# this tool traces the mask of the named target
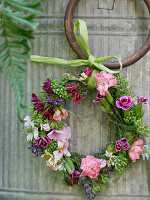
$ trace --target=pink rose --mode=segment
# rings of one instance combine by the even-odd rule
[[[97,73],[94,75],[97,80],[96,84],[95,85],[100,94],[100,95],[105,96],[106,96],[106,95],[108,92],[108,88],[112,87],[113,86],[117,86],[117,80],[116,80],[114,75],[110,73],[106,73],[106,71],[101,71],[99,74]]]
[[[101,160],[94,157],[95,156],[87,155],[85,159],[84,157],[81,161],[81,167],[79,167],[83,170],[80,176],[82,177],[83,176],[88,176],[95,179],[98,179],[99,171],[100,173],[101,167],[100,169]]]
[[[61,121],[61,119],[66,119],[68,116],[68,112],[64,109],[60,110],[55,111],[55,113],[53,117],[54,120]]]
[[[141,154],[143,151],[143,146],[141,146],[143,143],[143,141],[144,140],[140,139],[135,142],[134,143],[131,147],[129,154],[129,156],[132,161],[132,162],[136,162],[136,159],[139,159]]]

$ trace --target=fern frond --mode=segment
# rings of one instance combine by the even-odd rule
[[[25,105],[23,105],[24,101],[25,82],[25,78],[27,65],[27,61],[29,57],[29,53],[30,49],[29,44],[29,40],[34,38],[33,35],[33,31],[39,24],[35,21],[35,17],[40,14],[42,10],[41,7],[41,0],[26,0],[28,1],[22,0],[2,0],[2,3],[0,5],[0,62],[0,72],[6,71],[6,77],[9,81],[14,93],[17,105],[18,112],[19,116],[24,113]]]

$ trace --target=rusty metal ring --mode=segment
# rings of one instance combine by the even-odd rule
[[[85,54],[78,44],[75,38],[73,30],[72,20],[75,9],[79,0],[70,0],[70,1],[66,10],[65,17],[65,30],[67,38],[71,46],[76,53],[83,59],[88,59],[87,55]],[[139,50],[129,57],[122,60],[123,66],[124,67],[126,67],[132,64],[133,64],[142,58],[150,49],[150,30],[149,33],[141,48]],[[120,66],[118,62],[103,62],[103,64],[107,67],[111,69],[115,69],[120,68]],[[143,0],[148,8],[150,14],[150,0]]]

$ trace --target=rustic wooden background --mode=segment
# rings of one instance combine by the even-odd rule
[[[17,119],[15,100],[4,74],[0,75],[0,128],[1,133],[0,144],[0,200],[67,200],[78,200],[85,199],[83,193],[76,186],[72,188],[67,186],[49,169],[45,167],[45,161],[40,158],[34,158],[27,149],[26,140],[23,134],[22,126]],[[114,55],[123,58],[131,54],[140,47],[144,40],[148,31],[150,23],[148,11],[142,0],[80,0],[75,13],[75,19],[79,18],[87,21],[89,36],[89,45],[92,53],[98,57]],[[72,129],[72,137],[70,143],[70,150],[88,154],[97,152],[105,146],[111,134],[106,122],[104,114],[100,111],[97,104],[93,104],[91,100],[95,98],[96,92],[92,92],[81,105],[66,105],[77,117],[70,115],[68,121]],[[71,48],[70,48],[64,32],[64,14],[69,0],[47,0],[43,3],[44,13],[37,19],[40,25],[35,34],[35,38],[31,45],[32,49],[31,54],[70,59],[78,58]],[[144,161],[135,163],[132,169],[128,169],[121,177],[113,176],[105,191],[98,194],[97,200],[142,200],[150,200],[150,172],[149,163]],[[81,68],[63,67],[33,63],[29,63],[26,79],[26,103],[30,104],[31,95],[32,91],[39,90],[40,85],[47,76],[52,76],[58,79],[64,73],[69,72],[73,73],[80,72]],[[150,53],[149,53],[136,64],[122,70],[122,75],[129,80],[130,85],[134,83],[133,92],[137,95],[142,95],[150,98],[150,90],[149,86],[150,74]],[[149,105],[144,105],[146,112],[144,118],[145,122],[149,123]]]

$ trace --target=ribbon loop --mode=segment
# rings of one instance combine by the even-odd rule
[[[90,51],[88,47],[88,34],[86,22],[78,19],[75,23],[74,26],[74,31],[75,37],[78,43],[82,49],[87,55],[88,56],[88,60],[79,59],[73,60],[67,60],[55,58],[51,58],[39,56],[34,55],[30,56],[30,60],[36,62],[46,63],[51,64],[65,65],[74,66],[81,66],[86,65],[93,66],[99,70],[105,71],[109,73],[115,74],[120,72],[122,68],[122,63],[120,59],[116,57],[113,56],[109,57],[97,58],[92,55],[91,55]],[[118,71],[114,71],[109,69],[102,64],[103,61],[111,59],[113,58],[117,59],[120,65],[120,70]],[[78,36],[78,28],[80,32],[80,39]]]

